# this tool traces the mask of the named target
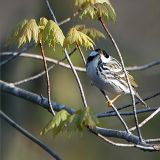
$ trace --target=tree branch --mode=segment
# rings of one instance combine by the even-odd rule
[[[126,70],[122,56],[118,47],[108,28],[104,22],[102,18],[103,17],[99,17],[99,20],[103,27],[106,32],[111,40],[112,43],[115,48],[120,59],[121,64],[123,72],[124,72],[125,76],[128,86],[131,96],[133,107],[134,117],[137,131],[140,141],[143,141],[140,129],[138,126],[139,122],[138,124],[138,118],[136,112],[136,106],[135,99],[132,88],[128,75]]]
[[[38,145],[44,150],[48,153],[54,158],[57,160],[62,160],[58,154],[47,146],[45,144],[35,137],[30,133],[19,125],[5,114],[5,113],[0,110],[0,116],[5,120],[13,127],[16,129],[21,133],[32,141],[36,144]]]
[[[102,135],[103,136],[107,137],[111,137],[118,138],[126,140],[135,144],[139,144],[139,146],[136,145],[135,147],[142,148],[140,149],[151,151],[155,151],[160,150],[159,145],[156,145],[156,149],[155,146],[152,144],[148,144],[140,142],[138,137],[132,134],[128,133],[124,131],[120,131],[116,130],[106,129],[98,127],[94,128],[96,129],[90,130],[95,133],[93,134],[98,134],[98,133]],[[51,112],[49,107],[48,106],[48,99],[34,93],[24,90],[2,81],[1,79],[0,81],[0,89],[5,92],[9,94],[11,94],[20,98],[22,98],[29,101],[39,105],[45,109],[46,109],[50,112]],[[62,105],[52,101],[52,105],[53,105],[55,111],[59,111],[63,109],[64,109],[70,113],[70,114],[74,114],[75,112],[76,111],[72,108],[65,105]],[[143,147],[144,145],[144,149]]]
[[[160,112],[160,107],[149,116],[139,124],[139,127],[141,127],[154,117],[154,116]],[[136,127],[133,127],[128,130],[133,131],[134,131]]]
[[[34,44],[32,43],[29,44],[25,46],[27,47],[22,48],[18,53],[17,51],[17,54],[12,55],[12,56],[5,60],[0,63],[0,67],[8,63],[16,58],[21,54],[24,52],[25,52],[31,48],[32,48]]]
[[[48,101],[49,106],[54,116],[55,116],[55,112],[51,103],[51,97],[50,84],[50,80],[48,70],[47,62],[46,62],[44,50],[43,45],[41,39],[39,43],[40,47],[42,56],[44,65],[44,67],[46,75],[47,87]]]
[[[157,60],[150,62],[143,65],[136,66],[132,66],[126,67],[126,70],[131,71],[142,71],[158,65],[160,64],[160,60]],[[29,53],[21,53],[19,56],[21,57],[32,58],[41,60],[42,58],[41,56]],[[0,56],[15,56],[19,53],[17,52],[2,52],[1,51]],[[57,60],[50,58],[46,57],[47,62],[54,63],[52,64],[57,64],[58,60]],[[67,63],[60,62],[59,65],[65,68],[71,69],[70,65],[66,64]],[[74,66],[76,70],[76,71],[85,72],[86,70],[86,69],[82,67]]]
[[[81,82],[77,73],[72,63],[70,58],[66,49],[64,49],[64,52],[68,62],[71,68],[77,82],[80,92],[82,98],[83,104],[85,108],[88,106],[86,100],[84,93],[84,92]],[[49,2],[46,4],[49,5],[49,10],[52,15],[53,19],[55,22],[55,24],[56,22],[58,26],[58,22],[55,16],[53,11],[50,6]],[[45,0],[47,1],[49,0]]]
[[[60,63],[59,60],[56,60],[52,58],[46,57],[46,61],[52,64],[57,64],[57,62],[59,66],[66,68],[71,69],[71,66],[68,64],[61,62],[64,60],[60,60]],[[42,57],[39,55],[28,53],[23,53],[19,56],[22,57],[27,58],[31,58],[39,60],[42,60]],[[1,54],[0,52],[0,56],[9,56],[16,55],[19,53],[17,52],[2,52]],[[74,66],[75,70],[82,72],[85,72],[86,70],[86,69],[82,67]]]

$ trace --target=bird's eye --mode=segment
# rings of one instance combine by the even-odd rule
[[[108,53],[103,50],[102,52],[105,57],[108,58],[109,58],[109,55],[107,54]]]

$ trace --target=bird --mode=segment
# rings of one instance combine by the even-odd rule
[[[108,54],[105,50],[101,49],[96,49],[92,51],[91,52],[87,59],[86,68],[86,72],[88,76],[91,80],[92,84],[94,85],[101,90],[104,95],[108,95],[109,94],[113,96],[115,97],[107,101],[109,107],[112,107],[113,103],[122,95],[126,94],[130,94],[130,90],[127,82],[126,77],[121,64],[120,62]],[[131,86],[131,88],[132,92],[137,99],[145,106],[147,107],[147,105],[142,99],[139,95],[136,89],[138,86],[134,79],[132,75],[127,71],[127,73]]]

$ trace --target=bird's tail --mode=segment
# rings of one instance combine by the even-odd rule
[[[146,107],[149,107],[146,102],[143,101],[143,100],[137,92],[136,93],[135,95],[136,97],[139,101],[140,102]]]

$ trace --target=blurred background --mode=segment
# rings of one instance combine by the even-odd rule
[[[132,148],[117,148],[110,145],[99,139],[87,131],[82,134],[76,133],[71,136],[64,134],[59,135],[55,137],[50,133],[44,136],[39,135],[40,131],[48,122],[52,118],[48,112],[37,105],[31,103],[24,100],[5,93],[1,93],[1,109],[15,121],[57,152],[62,157],[66,160],[84,160],[115,159],[121,157],[121,159],[140,159],[151,160],[149,159],[159,160],[160,153],[155,153],[144,152],[138,149]],[[160,0],[119,0],[111,0],[117,14],[117,23],[109,23],[109,28],[119,47],[125,62],[126,66],[142,65],[151,61],[160,59]],[[51,18],[44,1],[40,0],[13,0],[0,1],[0,18],[1,22],[0,29],[0,44],[1,52],[18,50],[15,46],[6,47],[5,43],[11,32],[17,23],[25,19],[35,18],[38,19],[41,17]],[[47,160],[52,159],[48,154],[35,144],[9,125],[3,120],[1,120],[0,135],[1,133],[1,151],[0,156],[2,160],[26,160],[30,159]],[[52,100],[72,107],[76,109],[82,107],[82,102],[76,82],[72,73],[70,70],[57,66],[50,72],[52,89]],[[34,60],[26,58],[18,58],[1,68],[1,79],[8,82],[15,82],[33,75],[43,70],[43,63],[38,60]],[[131,72],[139,85],[138,93],[143,97],[150,95],[160,90],[160,72],[159,65],[144,71],[137,71]],[[85,73],[79,73],[84,89],[88,104],[92,109],[93,113],[99,113],[107,110],[103,96],[99,92],[96,88],[90,85],[90,82]],[[51,5],[59,22],[68,17],[72,16],[75,11],[73,0],[64,1],[60,0],[58,1],[51,1]],[[159,127],[160,116],[158,115],[142,128],[142,135],[146,138],[155,138],[160,137],[160,131]],[[46,96],[46,88],[45,75],[37,80],[18,86],[27,90]],[[89,20],[82,21],[77,18],[61,26],[65,34],[71,26],[78,24],[85,24],[90,27],[95,27],[103,32],[101,25],[97,22],[93,22]],[[107,40],[101,39],[96,42],[96,47],[105,49],[114,57],[118,59],[117,54],[111,44],[107,36]],[[121,123],[114,117],[112,118],[105,118],[100,120],[102,126],[110,128],[122,129]],[[57,48],[56,52],[46,47],[47,56],[57,59],[63,58],[63,53],[61,49]],[[123,96],[116,102],[116,106],[121,106],[130,102],[130,96]],[[72,59],[75,65],[84,67],[79,54],[73,54]],[[160,103],[159,97],[146,102],[152,107],[158,107]],[[133,117],[124,117],[128,125],[132,127],[134,121]],[[34,48],[28,51],[29,53],[40,54],[38,48]],[[138,119],[141,121],[149,114],[141,114]],[[84,50],[86,58],[90,51]]]

